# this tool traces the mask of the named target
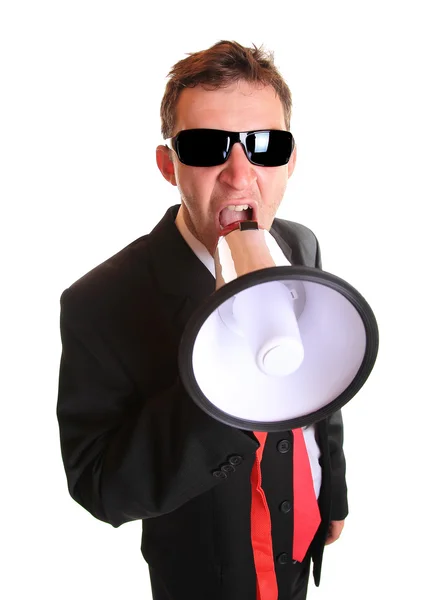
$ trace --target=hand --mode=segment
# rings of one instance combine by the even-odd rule
[[[328,533],[325,545],[328,545],[336,541],[340,536],[344,526],[344,520],[340,521],[331,521],[330,524]]]

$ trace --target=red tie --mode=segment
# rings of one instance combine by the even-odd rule
[[[267,432],[253,432],[260,443],[251,474],[252,501],[251,508],[251,537],[255,568],[257,577],[257,600],[278,600],[278,589],[275,571],[271,529],[271,518],[264,491],[261,486],[261,472],[260,465],[267,436]],[[314,490],[310,465],[302,430],[297,428],[293,433],[293,472],[294,524],[293,559],[302,561],[320,523],[320,514]]]
[[[293,494],[294,526],[293,549],[293,559],[301,562],[304,558],[309,546],[313,539],[317,530],[321,520],[320,513],[314,489],[310,464],[302,429],[293,429]]]
[[[255,462],[252,469],[251,476],[252,499],[251,510],[251,537],[257,581],[256,596],[257,600],[278,600],[278,589],[274,565],[274,561],[271,532],[271,518],[264,491],[261,487],[261,472],[260,465],[267,436],[267,432],[254,432],[254,434],[259,441],[260,445],[256,452]]]

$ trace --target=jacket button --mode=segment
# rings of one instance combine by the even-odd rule
[[[225,472],[226,473],[231,473],[236,471],[235,467],[230,464],[225,464],[221,466],[221,471]]]
[[[236,466],[240,465],[242,463],[243,459],[240,455],[229,456],[228,460],[231,465]]]
[[[225,479],[227,478],[227,474],[223,471],[221,470],[217,470],[213,472],[213,476],[220,479]]]
[[[287,453],[291,449],[291,445],[290,441],[286,440],[282,440],[278,443],[277,448],[280,453]]]
[[[289,513],[292,507],[292,506],[290,502],[286,500],[280,504],[280,511],[284,513]]]
[[[287,553],[283,553],[279,555],[277,559],[279,564],[287,564],[289,560],[289,557]]]

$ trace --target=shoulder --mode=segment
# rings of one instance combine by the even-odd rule
[[[148,272],[147,251],[148,253],[147,234],[131,242],[131,243],[92,269],[77,280],[62,292],[60,300],[62,311],[69,315],[85,315],[89,317],[94,316],[105,307],[116,303],[131,291],[133,286],[146,279]]]
[[[273,228],[285,239],[289,242],[289,240],[295,241],[298,243],[316,243],[317,238],[311,229],[302,224],[284,219],[275,218],[273,224]]]

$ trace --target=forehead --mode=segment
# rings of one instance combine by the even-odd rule
[[[225,88],[214,90],[206,90],[200,86],[184,89],[178,101],[176,111],[177,120],[174,135],[183,129],[200,128],[209,128],[222,129],[230,131],[245,131],[257,129],[286,129],[283,106],[277,94],[272,86],[259,86],[241,81]]]

